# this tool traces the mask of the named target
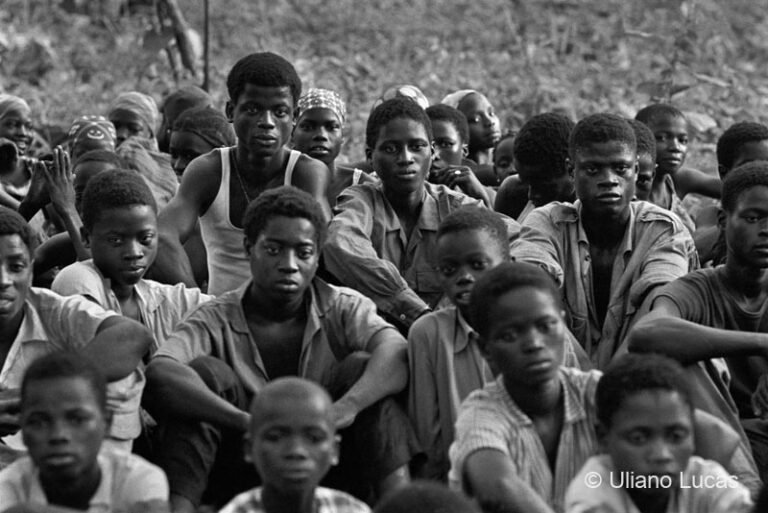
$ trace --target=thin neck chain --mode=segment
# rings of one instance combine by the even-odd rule
[[[246,199],[246,203],[249,204],[251,203],[251,199],[248,193],[241,176],[239,171],[239,167],[237,163],[237,156],[233,153],[231,161],[232,161],[232,167],[233,167],[239,183],[242,190]]]

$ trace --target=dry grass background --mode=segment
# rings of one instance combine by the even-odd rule
[[[250,52],[268,50],[282,54],[295,64],[306,86],[335,88],[347,99],[350,116],[345,157],[361,158],[365,121],[372,102],[385,87],[398,83],[417,84],[433,102],[454,89],[469,87],[484,91],[500,113],[505,128],[516,129],[532,114],[557,108],[576,118],[605,109],[630,116],[654,97],[669,99],[694,116],[699,129],[693,164],[712,169],[711,143],[732,121],[747,119],[766,120],[767,71],[763,65],[768,47],[766,11],[748,0],[381,0],[211,0],[211,92],[221,106],[226,99],[225,74],[237,59]],[[77,114],[103,113],[110,99],[120,91],[138,89],[160,98],[181,83],[201,83],[201,76],[174,81],[168,61],[145,34],[155,24],[151,6],[135,5],[132,11],[106,21],[64,11],[56,0],[3,0],[0,11],[0,88],[31,99],[39,124],[68,125]],[[15,73],[22,57],[13,45],[33,36],[48,44],[54,58],[47,71],[28,78]],[[202,34],[203,0],[178,0],[189,23]]]

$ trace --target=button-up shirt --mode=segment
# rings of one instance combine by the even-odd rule
[[[250,281],[237,289],[226,293],[200,307],[177,326],[176,330],[154,357],[169,357],[185,364],[200,356],[211,356],[221,359],[230,366],[249,394],[255,394],[270,380],[260,355],[257,342],[253,338],[242,306],[244,297],[250,286]],[[371,339],[380,332],[390,330],[397,333],[394,327],[377,315],[375,306],[371,301],[355,291],[342,287],[334,287],[315,277],[312,286],[297,375],[319,383],[326,383],[327,374],[335,363],[356,351],[368,351]]]
[[[214,297],[202,293],[198,288],[188,288],[181,284],[173,285],[163,284],[152,280],[140,279],[135,286],[136,299],[142,322],[152,333],[154,340],[149,354],[154,354],[172,332],[178,322],[199,305]],[[53,291],[64,296],[78,295],[85,296],[104,308],[122,314],[120,303],[111,287],[111,280],[103,275],[91,259],[69,265],[58,273],[51,287]]]
[[[511,253],[515,260],[539,264],[555,278],[561,286],[570,330],[585,348],[590,358],[597,368],[605,368],[624,339],[648,293],[657,286],[665,284],[698,267],[698,259],[692,238],[679,219],[668,211],[646,202],[631,202],[630,217],[613,265],[610,287],[610,296],[604,322],[600,326],[595,302],[589,240],[581,221],[581,203],[577,200],[575,204],[555,202],[536,209],[528,215],[522,227],[520,238],[512,244]]]
[[[339,195],[324,250],[325,263],[329,271],[345,285],[354,288],[373,300],[381,311],[409,325],[424,311],[437,305],[443,293],[437,268],[436,235],[441,221],[455,210],[467,205],[485,208],[481,201],[451,190],[447,186],[425,183],[422,204],[418,220],[410,235],[406,231],[392,206],[385,196],[381,182],[349,187]],[[519,227],[515,221],[505,218],[511,235],[516,237]]]

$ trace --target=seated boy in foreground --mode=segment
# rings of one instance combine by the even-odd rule
[[[163,513],[168,512],[168,484],[163,471],[139,457],[126,452],[104,449],[102,445],[111,419],[106,397],[106,380],[97,367],[85,357],[72,352],[55,352],[40,358],[31,364],[25,374],[21,387],[21,419],[22,433],[29,455],[15,462],[0,473],[0,507],[4,513],[73,513],[77,511]]]
[[[681,367],[671,359],[656,355],[625,355],[610,366],[597,386],[596,399],[599,423],[598,433],[604,454],[590,458],[570,485],[566,493],[566,513],[600,512],[605,513],[710,513],[751,511],[750,492],[717,463],[693,455],[694,441],[693,406],[689,384]]]
[[[219,513],[280,513],[289,511],[295,513],[367,513],[371,510],[366,504],[343,492],[318,486],[320,481],[332,466],[338,464],[340,439],[337,435],[331,397],[322,387],[310,381],[292,377],[284,377],[268,383],[253,400],[250,410],[251,420],[246,442],[246,459],[255,466],[262,480],[262,486],[238,495],[223,508]]]
[[[148,386],[144,397],[149,411],[160,424],[166,426],[168,437],[160,447],[159,459],[170,480],[172,505],[175,511],[192,511],[200,502],[207,487],[212,502],[222,503],[255,482],[242,458],[241,440],[250,423],[247,404],[272,380],[282,376],[297,375],[324,385],[334,398],[332,411],[337,429],[347,428],[339,462],[347,474],[343,486],[373,485],[380,492],[407,479],[407,466],[417,444],[407,418],[390,397],[404,389],[407,381],[407,343],[396,329],[378,316],[373,302],[353,290],[331,286],[315,277],[326,226],[320,205],[307,193],[289,186],[266,191],[250,205],[244,218],[245,244],[252,276],[237,289],[204,304],[187,317],[155,355],[147,369]]]

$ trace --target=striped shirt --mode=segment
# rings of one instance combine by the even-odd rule
[[[453,488],[459,488],[463,483],[463,467],[468,457],[474,452],[487,449],[500,451],[508,456],[517,476],[529,486],[559,513],[564,510],[564,497],[568,485],[583,465],[597,450],[595,392],[601,373],[597,371],[584,372],[561,366],[559,376],[562,384],[564,405],[564,418],[555,461],[554,476],[549,464],[546,452],[532,420],[518,407],[505,388],[501,376],[481,390],[474,391],[462,405],[456,426],[456,439],[450,450],[451,468],[449,479]]]
[[[313,508],[313,513],[371,513],[370,509],[366,504],[343,492],[323,487],[316,487]],[[219,513],[266,513],[262,500],[262,486],[240,494],[230,501]]]

